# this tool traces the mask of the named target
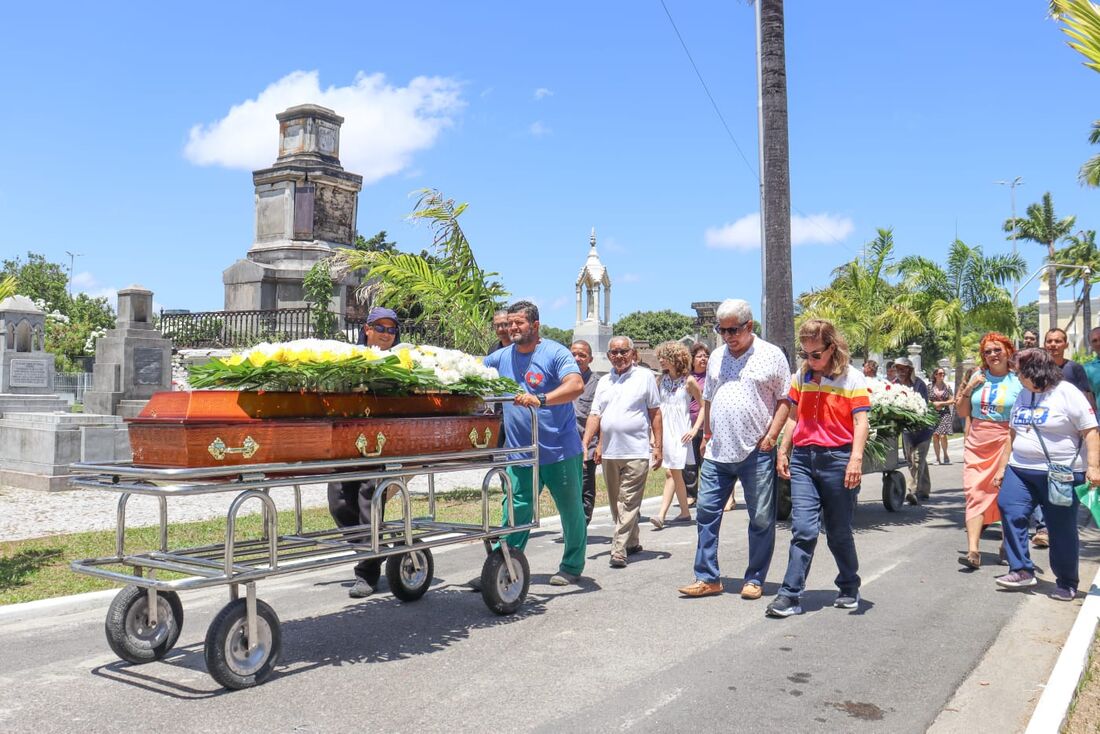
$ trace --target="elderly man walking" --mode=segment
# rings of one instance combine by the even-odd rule
[[[748,600],[760,599],[774,550],[776,514],[775,487],[775,446],[790,409],[786,398],[791,382],[791,369],[781,349],[753,335],[753,314],[747,301],[727,298],[718,308],[716,330],[725,343],[711,355],[702,392],[704,416],[704,453],[696,512],[698,540],[694,568],[695,582],[678,590],[688,598],[722,593],[717,554],[723,508],[737,479],[741,480],[748,512],[748,561],[740,596]]]
[[[601,437],[596,452],[596,462],[602,464],[612,515],[616,526],[613,534],[610,567],[626,568],[628,555],[642,549],[638,540],[638,521],[651,459],[655,468],[660,467],[663,450],[660,399],[655,378],[651,370],[632,364],[633,342],[627,337],[618,336],[610,339],[608,354],[613,369],[598,382],[582,442],[586,447],[598,431]]]

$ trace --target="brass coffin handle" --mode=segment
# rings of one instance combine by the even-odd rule
[[[260,445],[250,436],[246,436],[243,441],[241,447],[237,448],[228,447],[220,437],[216,437],[213,442],[209,445],[208,450],[214,459],[221,461],[229,454],[240,454],[245,458],[251,458],[260,449]]]
[[[387,440],[385,436],[382,432],[378,432],[375,437],[376,450],[372,452],[368,452],[368,439],[363,433],[359,434],[355,442],[355,445],[361,456],[368,458],[377,457],[381,455],[385,444]]]
[[[490,428],[486,428],[484,434],[484,442],[479,444],[478,441],[478,433],[476,428],[469,433],[469,437],[474,448],[479,449],[486,449],[490,444],[492,436],[492,431]]]

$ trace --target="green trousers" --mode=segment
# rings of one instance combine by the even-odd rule
[[[555,503],[561,519],[564,542],[563,557],[559,569],[578,576],[584,569],[587,534],[582,498],[582,454],[539,467],[539,495],[543,487],[548,489]],[[532,489],[532,471],[531,467],[507,467],[507,472],[513,486],[514,525],[522,525],[532,521],[535,495]],[[525,530],[505,536],[509,545],[524,550],[530,533]],[[502,501],[504,524],[506,524],[508,508],[506,495]]]

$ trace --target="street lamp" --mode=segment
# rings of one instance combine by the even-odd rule
[[[1017,229],[1015,225],[1016,216],[1015,199],[1015,188],[1023,183],[1022,177],[1018,176],[1011,180],[1001,180],[993,182],[999,185],[1006,185],[1010,187],[1011,215],[1013,223],[1013,227],[1011,233],[1012,246],[1014,257],[1018,254],[1017,249],[1016,233]],[[1017,305],[1017,294],[1014,293],[1013,300],[1014,312]],[[1015,287],[1018,293],[1019,288],[1019,283],[1017,279]]]
[[[71,300],[72,297],[72,286],[74,266],[75,258],[84,255],[81,253],[74,253],[66,250],[66,254],[70,256],[70,274],[68,286],[69,296]]]

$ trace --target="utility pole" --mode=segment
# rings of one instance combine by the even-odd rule
[[[70,256],[70,272],[68,286],[68,293],[71,300],[72,297],[72,286],[74,267],[75,258],[84,255],[81,253],[74,253],[66,250],[66,254]]]
[[[1022,177],[1018,176],[1011,180],[1003,180],[995,181],[994,184],[1010,186],[1011,215],[1014,227],[1011,232],[1012,250],[1014,256],[1018,255],[1017,246],[1017,229],[1015,226],[1016,215],[1015,198],[1015,188],[1024,183]],[[1014,314],[1017,310],[1017,302],[1019,286],[1019,280],[1017,279],[1014,284],[1013,303]]]

